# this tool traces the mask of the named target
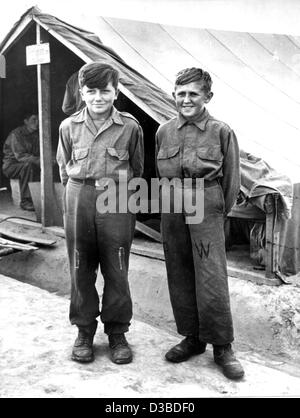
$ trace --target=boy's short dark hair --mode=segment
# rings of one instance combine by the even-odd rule
[[[192,82],[196,82],[198,81],[203,83],[203,90],[207,93],[211,92],[212,82],[212,80],[210,74],[206,71],[200,68],[190,67],[192,68],[188,68],[184,69],[177,73],[175,83],[175,87],[179,85],[184,85]]]
[[[84,65],[79,71],[78,75],[78,79],[80,88],[82,88],[85,84],[89,88],[98,88],[102,89],[106,87],[109,82],[111,82],[116,91],[118,87],[119,75],[118,71],[112,66],[110,64],[98,62],[93,62]]]
[[[23,110],[22,117],[23,122],[24,120],[28,120],[31,116],[38,116],[38,110],[34,108],[29,108],[31,109],[28,109],[24,111]]]

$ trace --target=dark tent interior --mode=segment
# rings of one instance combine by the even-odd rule
[[[9,50],[6,55],[7,69],[7,77],[1,80],[1,118],[0,147],[2,152],[3,144],[10,131],[23,123],[23,115],[26,110],[38,108],[37,101],[37,75],[36,66],[26,66],[26,46],[34,44],[36,36],[35,28],[35,24],[31,24],[30,26],[22,36]],[[58,141],[58,129],[61,121],[68,116],[62,112],[62,105],[66,83],[70,76],[82,66],[84,62],[60,42],[50,35],[50,52],[51,56],[50,71],[51,109],[51,120],[52,148],[55,153]],[[144,132],[145,156],[145,163],[144,178],[149,179],[155,175],[154,154],[154,134],[159,124],[149,116],[141,109],[120,91],[118,98],[115,103],[116,108],[121,111],[125,111],[131,113],[140,123]],[[1,186],[9,186],[9,181],[1,174]],[[56,169],[54,181],[59,181],[58,173]]]

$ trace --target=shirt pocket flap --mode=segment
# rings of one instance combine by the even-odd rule
[[[115,157],[120,160],[122,161],[124,160],[128,160],[129,158],[129,154],[128,150],[124,149],[107,148],[107,151],[110,156]]]
[[[177,155],[179,151],[180,147],[178,145],[176,146],[165,148],[160,148],[159,153],[158,151],[157,159],[161,160],[171,158]]]
[[[77,149],[74,149],[73,151],[74,159],[76,160],[80,160],[86,158],[88,156],[89,150],[88,148],[81,148]]]
[[[207,148],[198,148],[197,151],[197,156],[202,159],[218,161],[221,161],[222,159],[222,155],[221,150],[219,146],[214,146]]]

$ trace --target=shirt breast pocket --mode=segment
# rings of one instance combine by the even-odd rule
[[[215,172],[217,173],[222,167],[223,156],[221,150],[220,146],[212,146],[205,148],[200,148],[196,149],[194,161],[194,173],[191,173],[199,177],[203,177],[207,175],[211,174]]]
[[[78,178],[85,178],[87,173],[87,165],[89,152],[89,148],[74,148],[73,151],[72,175],[76,176]]]
[[[128,174],[128,178],[130,174],[129,153],[127,149],[106,148],[106,156],[105,160],[106,164],[106,176],[112,178],[116,178],[117,180],[119,173],[119,171],[126,171]]]
[[[157,155],[157,166],[158,172],[160,177],[172,178],[177,177],[181,177],[180,153],[180,147],[177,145],[170,147],[161,147]]]
[[[87,158],[89,151],[89,149],[87,148],[78,148],[73,150],[73,158],[75,162],[77,162],[86,158]]]

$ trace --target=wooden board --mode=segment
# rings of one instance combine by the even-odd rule
[[[46,246],[50,246],[55,245],[56,241],[55,237],[49,234],[44,232],[39,228],[31,227],[27,225],[23,225],[7,221],[5,221],[0,223],[0,234],[1,236],[13,239],[24,242],[33,242],[37,244]]]
[[[142,223],[138,221],[136,221],[136,224],[135,229],[145,235],[149,237],[158,242],[160,242],[162,241],[161,234],[155,230]]]

